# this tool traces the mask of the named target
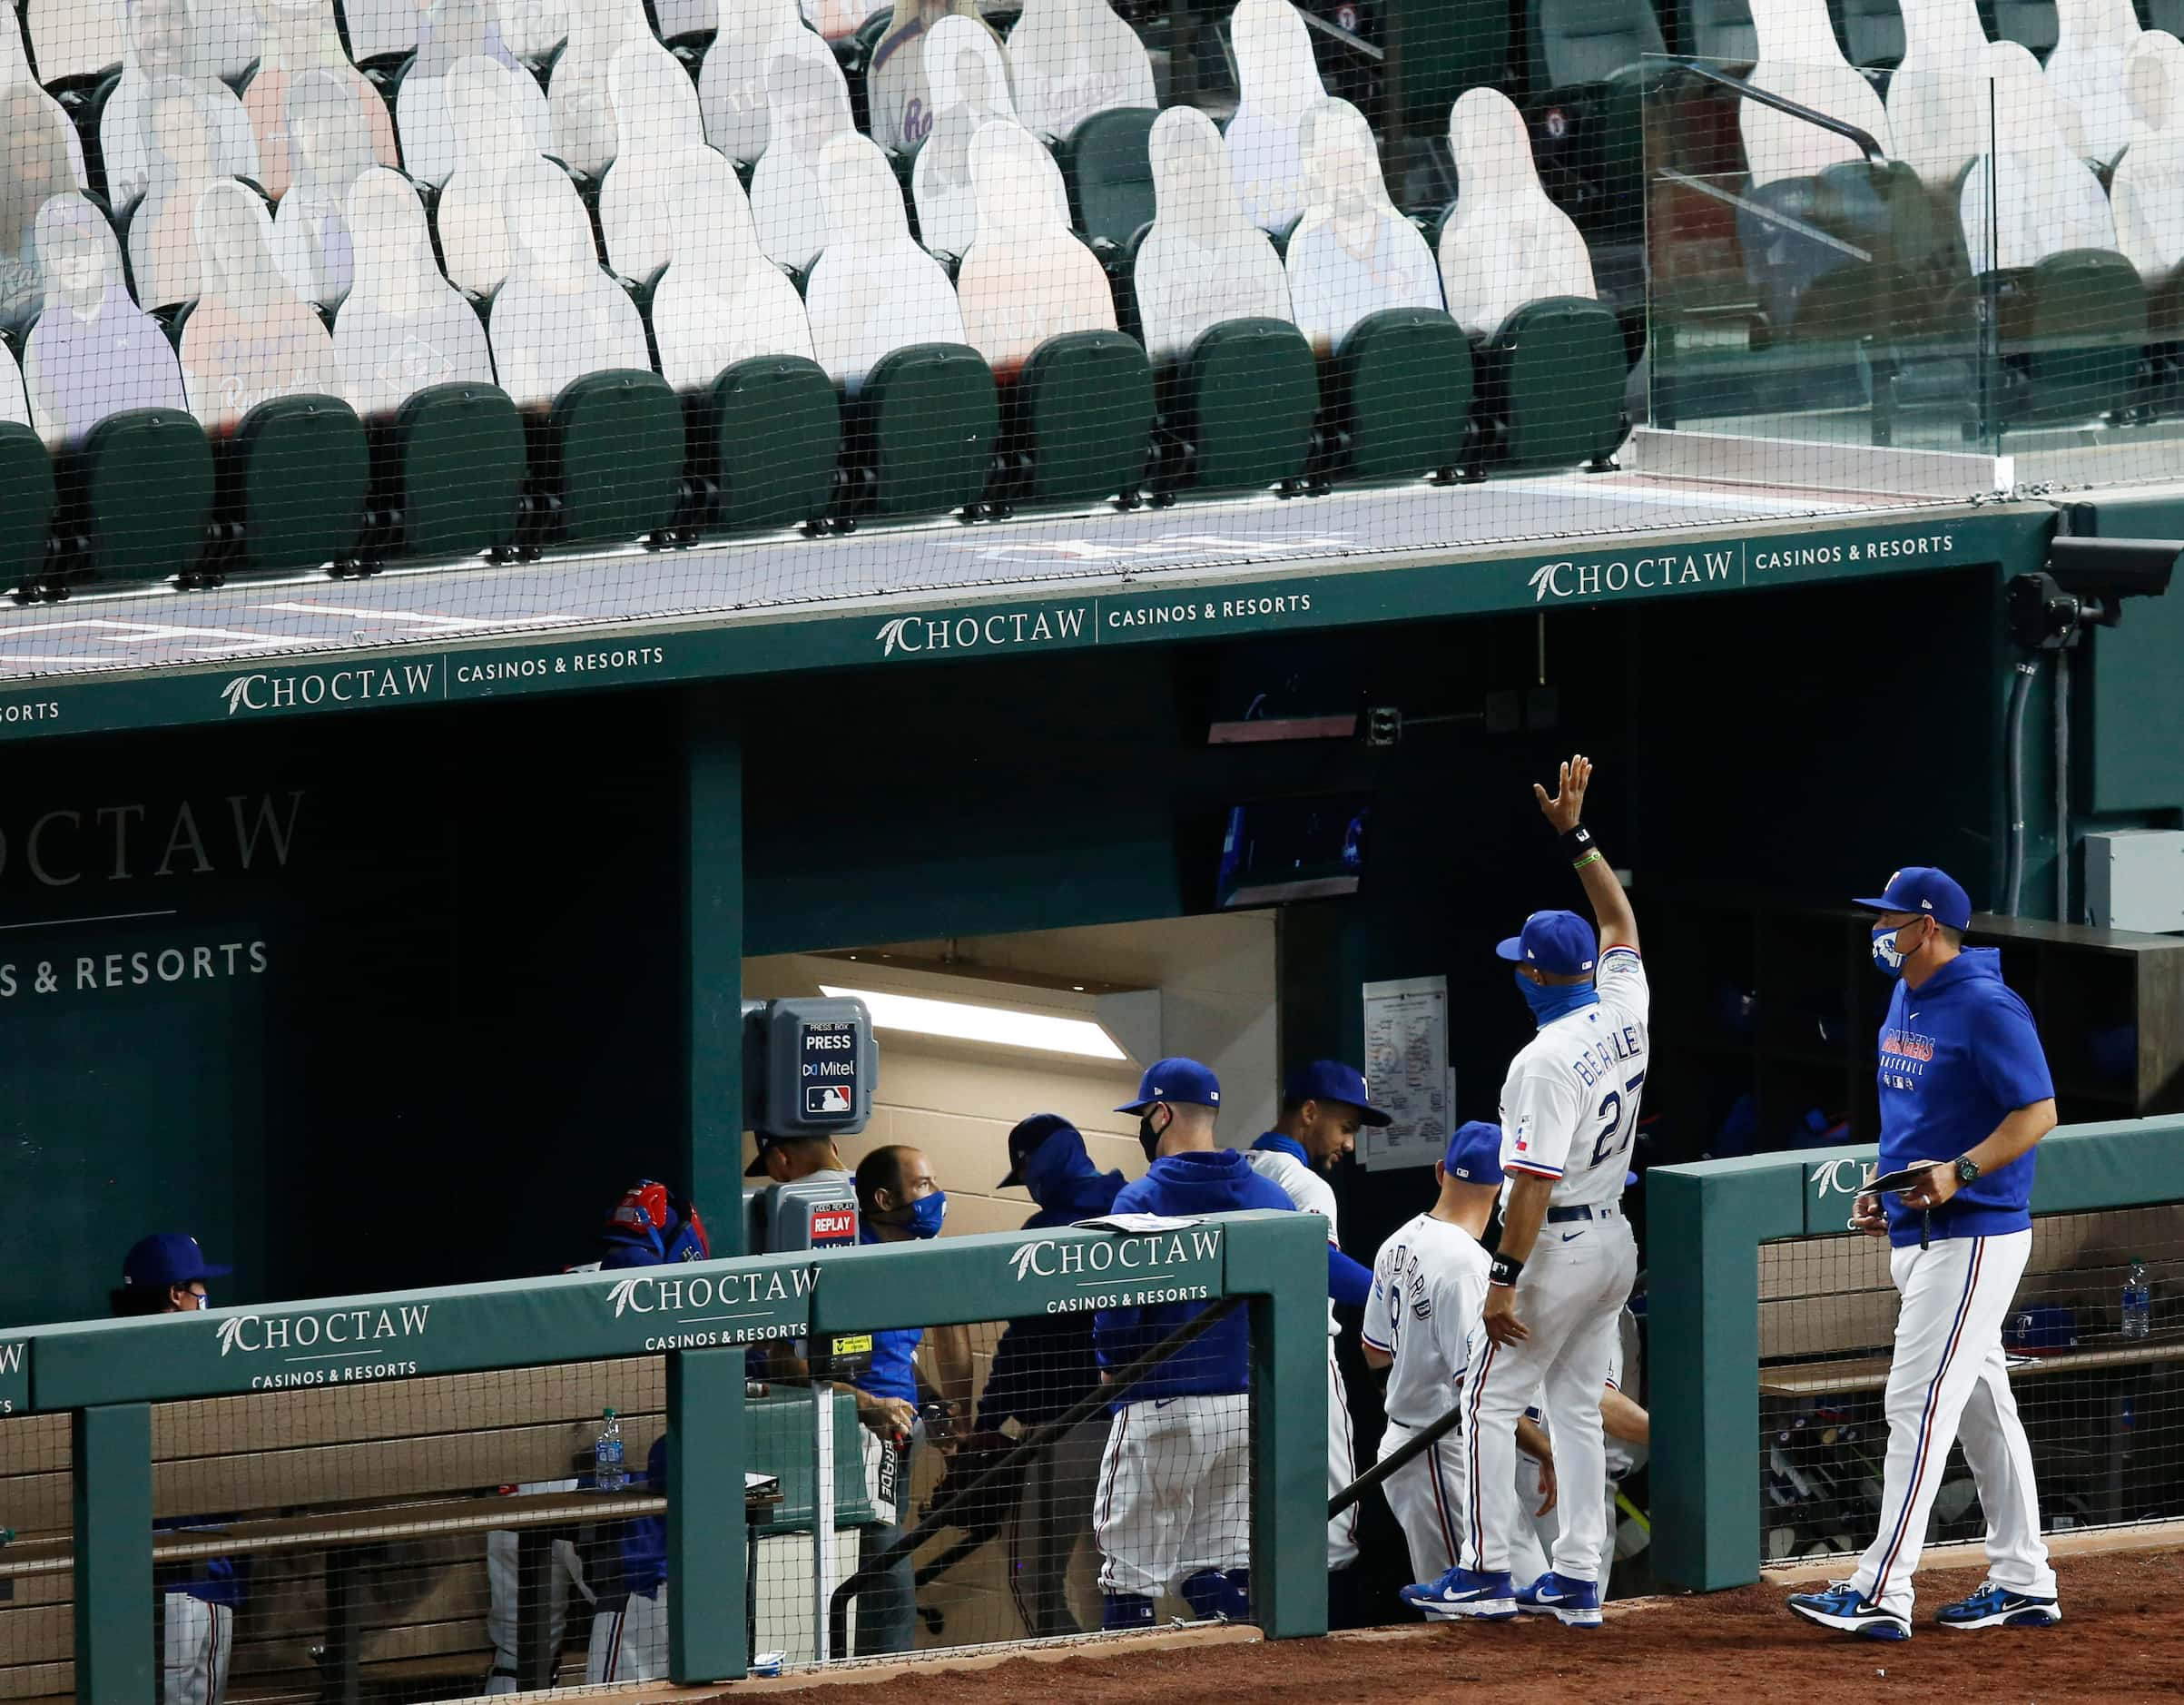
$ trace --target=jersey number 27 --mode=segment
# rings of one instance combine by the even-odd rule
[[[1610,1089],[1601,1100],[1596,1113],[1602,1121],[1589,1165],[1596,1167],[1628,1146],[1635,1132],[1639,1096],[1647,1074],[1643,1069],[1629,1079],[1621,1090]],[[1629,1098],[1626,1108],[1625,1094]]]

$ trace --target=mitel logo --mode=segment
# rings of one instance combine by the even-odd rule
[[[1060,1241],[1044,1239],[1020,1247],[1009,1258],[1015,1278],[1019,1284],[1034,1278],[1147,1273],[1151,1269],[1218,1259],[1222,1235],[1216,1227],[1181,1233],[1145,1235],[1109,1239]]]
[[[232,677],[220,691],[230,717],[241,711],[278,710],[330,703],[347,704],[424,695],[432,693],[438,665],[426,662],[398,666],[368,665],[336,670],[280,675],[257,673]]]
[[[1082,639],[1085,636],[1088,606],[1077,606],[1059,609],[1003,612],[982,616],[900,616],[885,622],[875,636],[882,643],[882,655],[1009,647]]]
[[[424,1335],[431,1306],[428,1304],[267,1317],[253,1314],[222,1320],[218,1330],[221,1355],[310,1348],[319,1345],[353,1346]]]
[[[1728,549],[1590,561],[1562,560],[1540,566],[1528,579],[1537,603],[1554,598],[1736,584],[1738,556],[1735,547]]]

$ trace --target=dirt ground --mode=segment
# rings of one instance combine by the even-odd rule
[[[1868,1642],[1829,1634],[1799,1622],[1782,1608],[1786,1589],[1766,1584],[1722,1594],[1610,1606],[1607,1625],[1589,1632],[1523,1617],[1509,1624],[1460,1624],[1275,1643],[1235,1644],[1036,1661],[1016,1659],[986,1670],[894,1677],[835,1693],[827,1705],[1002,1705],[1002,1701],[1074,1699],[1114,1705],[1153,1700],[1188,1705],[1411,1701],[1451,1697],[1474,1689],[1498,1701],[1593,1699],[1606,1705],[1648,1705],[1652,1701],[1782,1701],[1784,1705],[1872,1705],[1874,1700],[2019,1701],[2102,1701],[2104,1705],[2184,1699],[2184,1550],[2060,1558],[2065,1621],[2054,1628],[1955,1633],[1921,1619],[1909,1643]],[[1980,1584],[1977,1570],[1920,1574],[1920,1616]]]

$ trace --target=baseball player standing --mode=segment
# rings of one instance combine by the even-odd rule
[[[1095,1533],[1102,1555],[1103,1626],[1109,1629],[1151,1625],[1159,1594],[1176,1589],[1199,1617],[1249,1614],[1250,1445],[1248,1322],[1238,1311],[1152,1372],[1115,1411],[1095,1494]],[[1146,1069],[1136,1100],[1116,1110],[1139,1116],[1139,1140],[1152,1166],[1115,1197],[1113,1211],[1184,1217],[1255,1208],[1294,1209],[1287,1194],[1254,1171],[1243,1155],[1214,1145],[1220,1091],[1215,1074],[1198,1061],[1171,1057]],[[1104,1376],[1126,1366],[1213,1304],[1191,1302],[1105,1309],[1095,1314],[1095,1349]]]
[[[1431,1615],[1500,1618],[1520,1610],[1553,1614],[1567,1626],[1599,1624],[1597,1572],[1606,1510],[1589,1491],[1606,1479],[1599,1398],[1610,1369],[1618,1316],[1636,1278],[1635,1240],[1619,1207],[1648,1059],[1648,990],[1638,951],[1636,920],[1619,882],[1579,821],[1593,764],[1580,754],[1562,764],[1555,797],[1534,786],[1541,811],[1560,836],[1599,921],[1600,935],[1569,911],[1537,912],[1499,948],[1536,1020],[1537,1034],[1514,1058],[1502,1090],[1503,1227],[1481,1316],[1486,1339],[1467,1396],[1465,1465],[1467,1518],[1458,1562],[1437,1581],[1403,1589],[1402,1598]],[[1549,1571],[1520,1590],[1510,1580],[1511,1546],[1520,1517],[1515,1488],[1515,1424],[1536,1396],[1549,1424],[1560,1483],[1589,1492],[1567,1503]]]
[[[1378,1460],[1384,1461],[1459,1402],[1472,1356],[1481,1345],[1480,1325],[1491,1261],[1481,1243],[1505,1178],[1500,1163],[1500,1128],[1487,1121],[1471,1121],[1455,1131],[1435,1171],[1440,1194],[1434,1206],[1392,1234],[1376,1256],[1363,1336],[1368,1365],[1387,1370],[1386,1416]],[[1463,1458],[1468,1443],[1458,1428],[1437,1440],[1382,1483],[1382,1491],[1405,1535],[1413,1570],[1421,1580],[1435,1580],[1456,1564],[1465,1516]],[[1555,1502],[1554,1470],[1545,1441],[1529,1421],[1519,1424],[1523,1446],[1540,1466],[1539,1495],[1544,1513]]]
[[[1873,931],[1873,956],[1883,974],[1897,980],[1879,1042],[1880,1165],[1884,1174],[1921,1167],[1924,1176],[1904,1191],[1858,1197],[1852,1227],[1890,1240],[1892,1278],[1902,1296],[1885,1402],[1888,1433],[1880,1530],[1851,1576],[1823,1592],[1791,1597],[1791,1611],[1821,1626],[1871,1639],[1908,1639],[1914,1572],[1949,1446],[1960,1433],[1987,1524],[1988,1580],[1974,1593],[1937,1611],[1938,1622],[1953,1629],[2050,1625],[2061,1621],[2055,1577],[2041,1538],[2032,1461],[2010,1385],[2001,1331],[2032,1248],[2030,1206],[2037,1143],[2057,1123],[2052,1083],[2036,1029],[2024,1002],[2002,982],[1997,951],[1961,947],[1972,910],[1964,890],[1938,868],[1913,867],[1895,872],[1881,896],[1854,902],[1881,913]]]
[[[1352,1418],[1334,1347],[1339,1329],[1333,1305],[1364,1306],[1372,1275],[1340,1250],[1335,1195],[1325,1176],[1353,1151],[1360,1128],[1388,1126],[1392,1116],[1371,1103],[1365,1079],[1355,1068],[1333,1060],[1314,1060],[1293,1073],[1285,1085],[1276,1126],[1255,1141],[1247,1158],[1254,1169],[1281,1188],[1298,1210],[1324,1217],[1329,1243],[1328,1488],[1331,1500],[1355,1478]],[[1327,1524],[1331,1596],[1341,1597],[1347,1579],[1341,1576],[1358,1558],[1355,1503]],[[1331,1619],[1342,1626],[1351,1619],[1331,1608]]]

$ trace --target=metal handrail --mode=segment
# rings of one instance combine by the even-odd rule
[[[1739,95],[1847,139],[1861,149],[1869,163],[1879,164],[1885,161],[1885,153],[1872,134],[1853,124],[1697,62],[1685,61],[1682,67],[1703,80],[1728,89]]]

